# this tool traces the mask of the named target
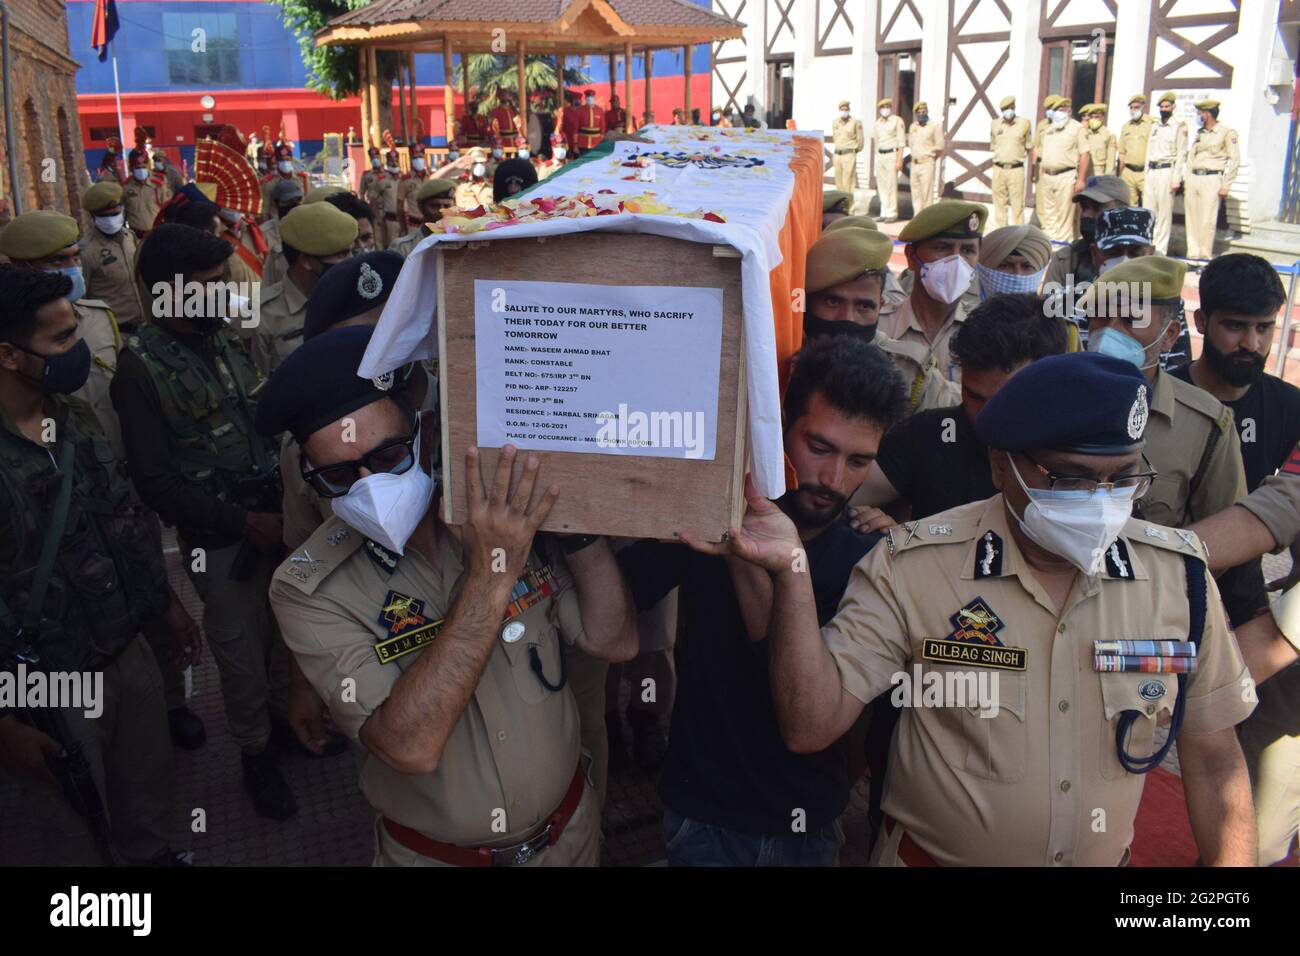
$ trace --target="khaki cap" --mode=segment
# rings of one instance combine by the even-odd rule
[[[1177,99],[1177,94],[1172,91],[1162,93],[1157,103],[1176,103]]]
[[[1050,94],[1043,100],[1043,107],[1046,109],[1053,109],[1060,103],[1061,97],[1055,94]]]
[[[1128,101],[1128,105],[1132,105],[1138,103],[1145,105],[1147,101],[1145,94],[1139,92],[1132,95]]]
[[[874,221],[870,216],[848,215],[831,223],[822,230],[824,234],[844,228],[863,228],[873,230],[879,229]]]
[[[1109,270],[1089,287],[1079,302],[1079,308],[1086,311],[1098,303],[1120,301],[1123,294],[1128,292],[1134,283],[1142,284],[1153,303],[1169,302],[1181,299],[1184,279],[1187,271],[1187,264],[1183,261],[1161,256],[1147,256],[1128,259]],[[1102,295],[1107,289],[1112,290],[1108,294]]]
[[[81,233],[75,219],[51,210],[38,210],[21,214],[0,230],[0,253],[15,261],[31,261],[45,258],[77,242]]]
[[[1016,101],[1015,96],[1006,96],[1000,101],[999,106],[1000,110],[1006,109],[1015,105]]]
[[[96,183],[87,189],[83,195],[81,202],[84,209],[88,212],[93,214],[103,209],[121,203],[123,191],[119,183],[108,181],[102,181]]]
[[[329,203],[320,202],[297,206],[280,221],[280,233],[284,243],[305,254],[316,256],[328,256],[350,250],[358,234],[358,225],[356,219]]]
[[[824,234],[808,251],[805,284],[808,293],[814,293],[854,279],[866,272],[886,268],[893,248],[893,242],[887,234],[874,230],[862,228],[847,228]]]
[[[415,199],[418,202],[431,198],[453,195],[456,185],[455,181],[445,178],[429,178],[416,191]]]
[[[906,242],[917,242],[941,236],[950,236],[960,238],[978,238],[982,233],[988,214],[987,208],[982,204],[958,200],[942,200],[927,207],[913,218],[899,233],[899,238]]]
[[[883,98],[878,101],[877,106],[879,108],[888,106],[892,106],[892,98]]]
[[[1218,109],[1220,106],[1220,101],[1212,99],[1207,99],[1196,102],[1194,105],[1197,110],[1205,110]]]
[[[838,108],[842,110],[850,108],[850,101],[846,99],[842,100],[838,103]]]
[[[823,193],[823,204],[822,209],[823,213],[835,211],[842,211],[848,213],[853,197],[850,193],[839,190],[828,190]]]

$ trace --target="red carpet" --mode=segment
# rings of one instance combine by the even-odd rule
[[[1164,867],[1186,867],[1194,865],[1198,855],[1187,812],[1181,778],[1161,767],[1148,774],[1135,822],[1135,834],[1131,849],[1129,866]]]
[[[1180,777],[1162,768],[1157,768],[1148,775],[1135,822],[1135,834],[1128,866],[1151,867],[1185,867],[1194,865],[1198,855],[1187,814],[1183,788]],[[1278,866],[1295,867],[1300,864],[1294,852]]]

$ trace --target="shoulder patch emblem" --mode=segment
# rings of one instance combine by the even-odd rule
[[[1139,386],[1137,396],[1130,410],[1127,423],[1127,433],[1130,438],[1136,440],[1142,436],[1148,419],[1149,411],[1145,386]]]
[[[946,639],[957,641],[973,641],[996,646],[1003,646],[997,634],[1005,625],[981,597],[977,597],[965,605],[949,618],[955,630]]]
[[[1165,685],[1161,680],[1152,679],[1143,682],[1139,687],[1138,691],[1140,696],[1145,700],[1152,701],[1158,700],[1164,696],[1167,690]]]
[[[388,637],[375,643],[376,654],[381,664],[385,664],[425,646],[435,638],[443,623],[443,619],[430,621],[422,614],[425,602],[389,589],[377,622],[388,629]]]
[[[1005,625],[982,597],[976,597],[950,617],[955,630],[942,640],[927,638],[922,641],[922,659],[940,663],[1022,671],[1027,667],[1027,648],[1006,647],[996,635]]]

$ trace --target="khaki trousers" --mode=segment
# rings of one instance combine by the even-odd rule
[[[1126,166],[1122,166],[1120,172],[1120,178],[1129,185],[1130,191],[1131,205],[1140,205],[1143,195],[1145,171],[1132,171]]]
[[[924,163],[913,162],[911,169],[911,185],[913,212],[914,216],[935,201],[934,195],[936,162],[932,160]]]
[[[1023,225],[1025,170],[1023,165],[1017,168],[1006,168],[993,165],[991,179],[994,224],[994,229],[1009,225]],[[1008,205],[1010,209],[1010,219],[1008,223]]]
[[[1152,211],[1154,217],[1153,244],[1157,255],[1164,256],[1168,254],[1174,199],[1171,189],[1173,169],[1146,169],[1143,196],[1143,205]]]
[[[579,716],[581,748],[591,757],[589,777],[596,795],[598,810],[603,810],[607,789],[609,751],[606,730],[606,680],[610,667],[609,663],[584,653],[576,647],[569,647],[566,652],[568,656],[568,680],[576,701]]]
[[[108,816],[111,841],[124,863],[159,862],[170,846],[169,831],[173,800],[172,752],[166,717],[163,681],[152,651],[139,635],[103,671],[103,711],[97,718],[87,718],[79,708],[61,711],[68,734],[80,742]],[[43,852],[42,865],[104,866],[88,822],[68,804],[54,784],[30,783],[25,777],[23,786],[35,809]]]
[[[181,560],[204,605],[202,627],[219,674],[228,728],[235,743],[243,750],[255,753],[264,749],[270,732],[270,712],[283,716],[287,710],[288,657],[268,602],[269,583],[277,563],[273,556],[258,552],[247,581],[234,581],[229,575],[241,545],[206,549],[206,567],[201,573],[194,570],[193,548],[180,541]]]
[[[880,199],[881,215],[882,219],[896,219],[898,215],[898,173],[896,169],[898,150],[890,153],[876,153],[874,168],[877,189]]]
[[[1075,207],[1072,200],[1077,174],[1075,170],[1066,170],[1055,174],[1040,173],[1037,188],[1037,211],[1043,230],[1050,239],[1062,242],[1069,242],[1073,239]]]
[[[1258,836],[1258,865],[1270,866],[1286,858],[1300,828],[1300,665],[1294,665],[1257,687],[1258,707],[1236,730],[1248,766],[1254,798]]]
[[[1197,175],[1189,169],[1184,184],[1184,205],[1187,239],[1187,259],[1212,259],[1215,232],[1221,199],[1218,194],[1223,176],[1218,173]]]
[[[857,157],[856,151],[833,155],[833,167],[836,190],[852,193],[857,187],[856,161]]]

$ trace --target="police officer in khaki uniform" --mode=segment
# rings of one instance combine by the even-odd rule
[[[0,252],[15,264],[45,271],[61,272],[72,280],[74,286],[67,296],[77,317],[80,337],[87,344],[92,356],[91,371],[86,383],[73,394],[89,406],[115,451],[118,462],[122,460],[122,445],[116,416],[109,398],[109,387],[116,365],[122,338],[114,313],[105,301],[85,298],[85,280],[79,241],[79,227],[75,219],[54,211],[41,210],[21,214],[0,230]]]
[[[832,124],[833,171],[837,190],[850,194],[858,187],[856,167],[858,153],[862,150],[865,144],[863,125],[860,120],[851,116],[849,100],[843,100],[838,104],[839,114]]]
[[[1040,163],[1044,137],[1047,130],[1052,124],[1056,111],[1056,107],[1060,100],[1060,95],[1051,94],[1044,98],[1043,102],[1044,116],[1035,123],[1033,146],[1029,166],[1035,187],[1035,213],[1038,213],[1038,204],[1040,200],[1037,191],[1037,183],[1040,171]],[[1040,223],[1043,216],[1039,213]]]
[[[125,225],[125,217],[121,199],[122,188],[115,183],[101,182],[91,186],[82,196],[82,207],[91,216],[92,225],[79,245],[87,296],[106,302],[114,314],[120,329],[131,330],[143,320],[143,314],[134,277],[134,262],[137,244],[133,234]]]
[[[1201,126],[1194,137],[1188,154],[1185,187],[1185,208],[1187,231],[1187,258],[1208,260],[1213,257],[1213,249],[1220,204],[1227,195],[1239,169],[1240,155],[1237,132],[1218,121],[1220,103],[1216,100],[1203,100],[1195,104]]]
[[[880,196],[881,222],[894,222],[899,218],[897,204],[898,180],[903,164],[903,150],[906,145],[906,129],[903,119],[892,112],[892,99],[885,98],[878,101],[878,116],[873,128],[874,152],[874,172],[877,190]]]
[[[1181,528],[1226,509],[1247,493],[1238,435],[1231,411],[1206,392],[1163,371],[1159,364],[1160,353],[1171,350],[1181,334],[1181,293],[1187,267],[1183,261],[1156,256],[1131,259],[1110,269],[1088,289],[1078,306],[1088,317],[1088,350],[1126,359],[1140,369],[1152,386],[1151,420],[1147,427],[1145,455],[1159,475],[1134,510],[1150,521]],[[1134,282],[1149,291],[1150,303],[1131,302],[1128,292]]]
[[[411,171],[400,178],[399,185],[399,214],[402,218],[400,235],[405,235],[410,228],[419,225],[421,219],[415,195],[430,176],[423,153],[421,152],[411,157]]]
[[[1149,139],[1154,121],[1147,111],[1147,100],[1143,93],[1135,93],[1129,100],[1130,119],[1122,126],[1118,141],[1117,162],[1120,176],[1131,188],[1130,205],[1138,205],[1145,203],[1145,171]]]
[[[463,210],[471,210],[481,206],[490,206],[493,201],[493,187],[485,152],[477,146],[471,153],[470,178],[458,184],[455,191],[454,197],[456,208]]]
[[[331,267],[351,257],[353,244],[358,234],[357,220],[327,202],[320,202],[295,208],[280,222],[281,239],[288,270],[281,281],[262,288],[259,320],[252,338],[251,353],[258,370],[268,376],[282,360],[302,343],[303,325],[308,298],[322,275]]]
[[[990,137],[993,167],[991,183],[994,224],[998,228],[1008,225],[1022,225],[1025,188],[1025,169],[1032,143],[1030,123],[1026,118],[1016,116],[1014,96],[1003,97],[999,105],[1001,116],[992,122]],[[1008,224],[1008,206],[1010,210],[1010,219]]]
[[[824,234],[808,251],[805,283],[808,299],[803,325],[805,339],[830,334],[851,334],[870,342],[889,355],[908,389],[908,414],[924,409],[956,405],[960,400],[960,390],[939,373],[936,359],[929,349],[913,341],[895,341],[879,331],[883,295],[893,243],[889,236],[872,228],[858,227],[837,228]]]
[[[944,199],[929,207],[908,223],[898,235],[905,244],[905,256],[914,279],[908,297],[896,311],[880,318],[880,332],[901,343],[913,346],[923,368],[933,359],[939,375],[950,382],[960,382],[960,372],[949,359],[948,342],[958,324],[964,320],[967,309],[961,299],[970,292],[988,208],[984,204]]]
[[[855,568],[836,617],[819,633],[808,576],[791,570],[788,554],[798,535],[776,506],[754,496],[731,552],[766,567],[774,583],[769,638],[774,703],[785,741],[795,752],[815,752],[837,741],[869,701],[889,691],[902,716],[893,736],[883,802],[884,828],[872,858],[880,866],[1037,865],[1117,866],[1126,862],[1146,773],[1160,763],[1171,744],[1156,745],[1156,722],[1171,715],[1193,829],[1206,865],[1251,865],[1255,857],[1249,778],[1233,728],[1254,709],[1241,688],[1249,680],[1196,536],[1125,516],[1127,498],[1150,480],[1140,457],[1150,388],[1136,368],[1112,357],[1075,353],[1039,359],[1008,379],[975,420],[1001,493],[894,531]],[[1131,670],[1122,655],[1145,652],[1142,644],[1097,647],[1096,641],[1138,641],[1197,642],[1195,671],[1173,662],[1150,674]],[[1043,507],[1048,490],[1092,491],[1115,502],[1109,520],[1099,520],[1090,495],[1073,494],[1070,513],[1060,497]]]
[[[150,168],[148,154],[143,148],[137,147],[128,154],[130,177],[123,187],[123,203],[127,223],[138,238],[144,238],[152,228],[158,214],[167,197],[165,193],[165,177],[161,174],[154,174]]]
[[[1099,103],[1092,103],[1084,107],[1080,114],[1086,129],[1085,137],[1089,156],[1089,170],[1091,175],[1111,175],[1115,173],[1117,153],[1117,140],[1114,133],[1106,125],[1106,105]]]
[[[402,217],[400,213],[399,194],[401,179],[399,155],[395,149],[390,149],[385,156],[385,166],[381,174],[374,183],[372,190],[374,195],[372,206],[376,211],[376,247],[384,250],[403,233]]]
[[[390,246],[390,250],[406,258],[421,240],[431,234],[431,227],[440,219],[443,214],[455,208],[454,193],[457,185],[451,178],[431,178],[424,181],[414,195],[416,206],[416,214],[413,218],[418,223],[413,229]]]
[[[628,660],[636,651],[636,634],[625,585],[606,541],[581,535],[546,544],[533,537],[561,489],[540,487],[536,458],[527,456],[513,495],[507,493],[515,451],[508,445],[486,491],[477,451],[450,467],[465,468],[469,513],[464,526],[445,526],[423,451],[440,445],[436,416],[418,416],[375,383],[354,375],[371,330],[345,327],[317,336],[287,360],[270,382],[258,421],[264,433],[288,431],[301,446],[305,477],[336,511],[276,572],[270,598],[296,661],[344,734],[356,740],[362,789],[376,811],[376,864],[401,866],[596,865],[600,822],[580,751],[578,715],[563,663],[568,644],[609,660]],[[382,471],[407,489],[398,508],[376,509],[364,490]],[[356,424],[356,442],[344,441],[343,419]],[[318,381],[339,382],[337,390],[308,387]]]
[[[1073,286],[1081,289],[1096,278],[1097,268],[1094,259],[1097,221],[1102,211],[1126,206],[1129,196],[1129,185],[1117,176],[1094,176],[1088,178],[1082,189],[1075,194],[1072,201],[1078,208],[1080,237],[1065,246],[1058,247],[1053,251],[1044,282],[1060,286]]]
[[[1086,179],[1088,149],[1084,127],[1070,116],[1071,100],[1061,97],[1054,108],[1050,124],[1043,130],[1041,145],[1037,153],[1039,167],[1036,187],[1037,211],[1042,229],[1053,241],[1068,242],[1074,238],[1073,207],[1070,202],[1071,193],[1081,190]]]
[[[930,121],[928,106],[925,102],[918,102],[913,109],[914,121],[908,131],[908,146],[911,157],[911,175],[913,216],[935,201],[938,184],[939,159],[943,154],[945,146],[944,132],[939,124]]]
[[[1158,103],[1159,120],[1152,123],[1147,147],[1143,205],[1152,210],[1155,216],[1154,244],[1158,255],[1168,255],[1175,192],[1181,188],[1185,175],[1188,140],[1186,125],[1173,117],[1177,98],[1174,92],[1166,92],[1160,96]]]

